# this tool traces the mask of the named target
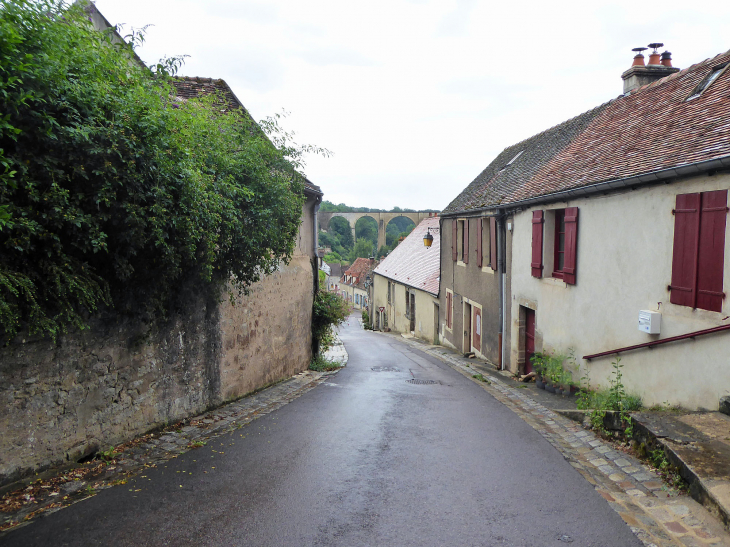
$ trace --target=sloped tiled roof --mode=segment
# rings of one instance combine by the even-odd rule
[[[220,104],[223,111],[232,111],[240,109],[246,117],[252,118],[249,113],[227,83],[223,79],[219,79],[196,77],[175,77],[172,81],[178,97],[185,100],[199,98],[209,95],[217,94],[221,100]],[[321,188],[305,178],[304,183],[306,192],[318,194],[322,195]]]
[[[367,258],[357,258],[353,264],[345,271],[343,275],[347,275],[352,276],[357,279],[357,284],[362,284],[364,280],[367,273],[371,268],[370,260]]]
[[[338,263],[332,263],[334,264],[329,264],[331,272],[330,271],[330,276],[332,277],[336,277],[340,278],[343,274],[342,265]]]
[[[730,156],[730,70],[726,71],[700,96],[690,101],[686,100],[693,90],[717,65],[730,61],[730,51],[644,86],[505,150],[444,210],[445,214],[512,203],[596,184],[637,176],[709,160]],[[520,150],[525,150],[513,164],[499,171]]]
[[[439,229],[439,217],[429,217],[418,224],[414,229],[380,264],[374,271],[378,274],[401,283],[427,292],[438,297],[440,270],[440,235],[432,232],[434,238],[431,248],[424,247],[423,239],[427,232],[428,228]]]
[[[247,116],[248,112],[225,81],[221,79],[206,78],[198,77],[175,77],[172,81],[178,96],[184,99],[191,99],[200,98],[209,95],[217,94],[224,101],[222,105],[223,109],[231,111],[238,109],[242,109]]]

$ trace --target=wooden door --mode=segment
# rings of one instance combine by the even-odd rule
[[[463,353],[467,353],[471,351],[471,321],[472,307],[470,304],[464,303],[463,322]]]
[[[473,309],[473,323],[472,321],[473,328],[472,345],[474,350],[481,352],[481,331],[482,327],[481,316],[481,309],[474,306]]]
[[[411,332],[415,332],[415,293],[410,293],[410,330]]]
[[[526,374],[533,371],[532,367],[531,358],[535,351],[535,311],[528,308],[524,308],[525,312],[525,349],[524,347],[525,362],[524,373]]]

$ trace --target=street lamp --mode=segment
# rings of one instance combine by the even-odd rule
[[[440,230],[439,228],[429,228],[431,227],[427,228],[427,234],[423,237],[424,245],[425,247],[430,248],[434,239],[434,238],[431,234],[431,230],[435,231],[433,232],[437,234],[438,234]]]

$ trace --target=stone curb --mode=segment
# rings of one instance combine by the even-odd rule
[[[474,377],[474,369],[467,367],[470,361],[457,356],[450,350],[442,346],[425,345],[421,342],[404,339],[397,334],[379,333],[393,338],[437,358],[476,383],[519,416],[556,448],[565,458],[600,494],[621,517],[646,547],[730,545],[730,535],[705,508],[687,496],[668,493],[661,479],[653,470],[631,455],[614,449],[611,445],[577,423],[555,411],[548,409],[518,389],[513,388],[491,375],[486,382]]]
[[[671,440],[660,437],[649,426],[634,417],[635,436],[663,449],[669,461],[678,468],[681,476],[689,485],[689,494],[697,501],[703,505],[725,525],[726,529],[730,530],[730,485],[727,481],[713,480],[701,476],[691,463],[684,458],[680,451],[681,447],[676,448]],[[719,491],[726,494],[721,497],[714,494]]]
[[[129,478],[207,443],[211,439],[241,428],[256,419],[272,412],[311,390],[338,371],[318,372],[306,370],[288,379],[250,395],[197,416],[184,420],[185,425],[177,429],[147,434],[117,446],[120,451],[108,464],[98,461],[72,468],[64,467],[54,472],[45,472],[41,478],[48,484],[36,490],[45,497],[28,503],[16,511],[0,513],[0,539],[7,531],[29,524],[37,516],[54,512],[95,495],[98,491],[126,483]],[[347,362],[347,353],[338,335],[334,357]],[[99,474],[86,478],[90,465],[101,470]],[[27,491],[40,476],[24,481],[23,488]],[[15,494],[16,490],[0,498],[0,511],[6,499]]]

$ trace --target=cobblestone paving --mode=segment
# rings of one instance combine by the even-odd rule
[[[465,365],[469,363],[441,346],[428,346],[416,341],[407,341],[398,336],[404,343],[438,358],[456,370],[479,384],[489,393],[517,414],[557,449],[566,459],[600,494],[628,525],[637,537],[647,546],[662,547],[730,546],[730,534],[705,508],[687,495],[668,494],[664,483],[654,471],[632,456],[616,450],[612,446],[578,424],[542,406],[520,390],[512,388],[491,376],[488,383],[472,378],[474,371]]]
[[[146,435],[115,448],[119,452],[107,466],[97,461],[72,469],[64,469],[55,474],[45,473],[43,479],[34,485],[28,481],[23,487],[21,495],[17,492],[10,492],[0,499],[0,511],[3,511],[3,504],[26,496],[31,499],[18,509],[10,511],[6,510],[0,518],[0,536],[9,529],[28,524],[41,513],[51,513],[92,496],[99,491],[114,486],[123,487],[127,479],[148,468],[156,466],[204,444],[209,440],[242,427],[256,419],[272,412],[311,390],[337,372],[316,372],[307,370],[287,380],[254,394],[187,420],[182,428]],[[338,336],[336,342],[326,354],[327,358],[345,364],[349,356]],[[90,465],[94,468],[93,476],[83,475]]]

